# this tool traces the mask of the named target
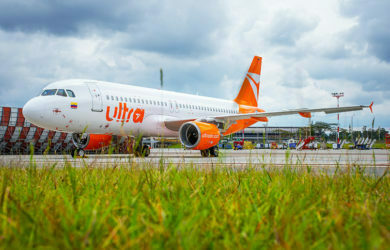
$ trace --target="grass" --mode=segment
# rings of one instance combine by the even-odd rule
[[[179,149],[183,148],[182,144],[180,143],[175,143],[177,144],[173,144],[169,146],[168,147],[168,148],[172,148]]]
[[[363,248],[384,249],[390,245],[390,181],[388,176],[377,177],[363,174],[359,167],[344,174],[340,170],[331,176],[325,173],[310,174],[310,168],[302,170],[287,167],[277,170],[257,170],[249,168],[240,172],[227,168],[196,170],[190,166],[179,169],[172,165],[166,168],[150,168],[139,165],[126,165],[98,168],[87,167],[75,168],[68,164],[63,168],[52,166],[38,168],[32,163],[29,168],[9,168],[3,165],[0,169],[0,249],[48,248],[70,249],[89,248],[160,248],[207,249],[234,248],[239,249],[256,248],[311,248],[316,249]]]

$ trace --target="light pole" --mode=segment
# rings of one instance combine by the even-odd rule
[[[344,97],[344,93],[342,92],[338,93],[334,92],[333,94],[332,92],[332,96],[337,98],[337,106],[339,109],[339,99],[340,97]],[[337,115],[338,124],[337,122],[337,146],[339,149],[340,144],[339,131],[339,112]]]
[[[351,134],[351,142],[355,144],[354,142],[353,133],[353,122],[354,114],[356,113],[353,113],[351,117],[351,132],[350,130]]]

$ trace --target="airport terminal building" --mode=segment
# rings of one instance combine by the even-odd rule
[[[53,131],[38,127],[28,122],[24,117],[22,113],[22,108],[12,107],[0,107],[0,154],[29,154],[32,147],[35,153],[41,154],[45,152],[50,153],[57,153],[70,152],[74,146],[72,141],[71,134],[62,132]],[[229,140],[243,140],[255,142],[272,141],[280,142],[292,138],[297,139],[305,136],[308,130],[307,127],[272,127],[263,126],[259,127],[251,127],[247,128],[243,131],[228,136]],[[125,138],[121,137],[114,137],[113,140],[118,153],[123,152],[125,147]],[[158,142],[154,145],[160,145]],[[171,140],[170,143],[176,142]]]

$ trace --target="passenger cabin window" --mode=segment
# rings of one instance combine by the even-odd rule
[[[69,97],[70,97],[74,98],[75,96],[74,92],[71,90],[67,89],[66,91]]]
[[[111,96],[111,100],[114,100],[114,98],[115,97]]]
[[[109,100],[110,99],[108,95],[106,95],[106,99]]]
[[[64,89],[60,89],[57,91],[57,95],[60,96],[67,97],[67,95]]]
[[[44,96],[55,95],[55,94],[57,91],[57,89],[47,89],[46,91],[45,89],[41,95],[42,96]]]

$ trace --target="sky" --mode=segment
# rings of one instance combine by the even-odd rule
[[[357,105],[368,105],[374,100],[374,114],[368,110],[340,114],[341,127],[348,128],[352,120],[355,128],[370,127],[375,116],[375,129],[379,126],[390,129],[390,14],[390,0],[338,0],[316,1],[305,0],[239,1],[230,0],[220,1],[163,1],[140,1],[118,0],[109,1],[81,0],[0,0],[0,106],[12,106],[21,107],[31,98],[39,94],[44,86],[51,82],[72,78],[84,78],[156,88],[160,87],[160,67],[164,72],[164,89],[226,99],[235,98],[254,55],[263,56],[259,102],[259,106],[267,111],[276,111],[285,109],[331,107],[336,106],[336,99],[331,96],[331,92],[344,92],[344,97],[340,99],[340,106]],[[308,120],[299,116],[270,118],[268,126],[307,126]],[[337,122],[336,115],[313,114],[312,121]]]

